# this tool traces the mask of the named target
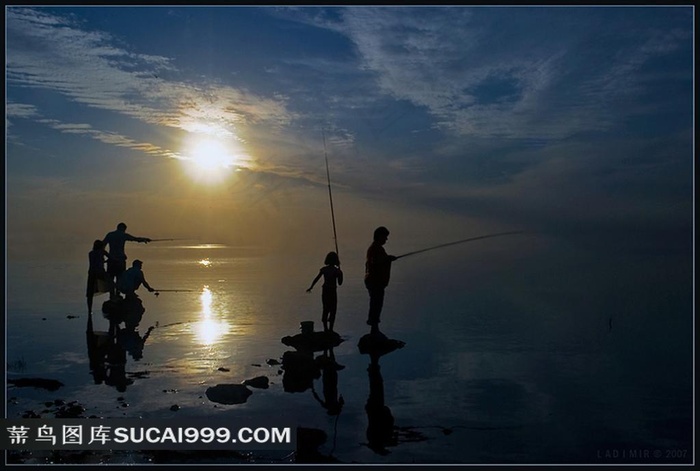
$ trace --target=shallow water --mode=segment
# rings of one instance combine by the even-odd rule
[[[447,250],[396,261],[382,316],[382,330],[388,337],[406,342],[404,347],[379,358],[379,377],[369,371],[370,358],[358,351],[357,342],[368,331],[365,322],[367,295],[361,283],[361,259],[345,260],[346,283],[339,289],[339,310],[336,328],[344,340],[333,352],[340,365],[337,388],[345,403],[339,416],[329,415],[310,390],[286,392],[282,367],[266,363],[293,349],[281,343],[281,337],[298,334],[301,321],[311,320],[320,326],[320,286],[311,295],[304,291],[321,266],[306,259],[267,254],[252,248],[213,246],[132,246],[128,256],[144,260],[144,273],[155,288],[184,290],[153,295],[139,290],[146,311],[136,330],[141,340],[149,332],[140,354],[138,342],[127,343],[126,385],[97,384],[90,370],[85,331],[88,318],[84,298],[86,260],[8,262],[7,377],[38,377],[58,379],[66,386],[54,392],[28,387],[8,387],[7,417],[16,418],[29,409],[40,413],[48,399],[77,400],[86,407],[85,416],[170,418],[211,416],[228,418],[241,426],[278,416],[301,427],[321,429],[328,437],[318,451],[342,463],[563,463],[612,464],[636,461],[628,450],[659,451],[663,454],[640,462],[676,463],[692,461],[693,362],[692,279],[685,264],[647,256],[603,261],[559,244],[516,255],[495,247],[468,254]],[[369,384],[383,386],[385,403],[394,419],[393,441],[381,453],[367,446]],[[206,388],[222,383],[237,383],[262,375],[269,377],[270,389],[256,389],[243,405],[214,404],[205,395]],[[108,331],[108,323],[100,311],[104,296],[94,298],[94,331]],[[140,461],[131,454],[115,454],[111,460]],[[320,377],[313,382],[315,392],[323,399],[323,383]],[[667,450],[686,450],[685,459],[671,458]],[[281,458],[261,455],[259,461]]]

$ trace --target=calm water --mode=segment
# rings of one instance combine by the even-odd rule
[[[329,416],[310,390],[285,392],[283,369],[266,363],[293,349],[281,343],[281,337],[298,334],[300,321],[313,320],[320,327],[320,286],[309,295],[305,290],[321,266],[322,252],[316,259],[273,256],[253,249],[215,246],[127,246],[130,259],[142,258],[147,279],[155,288],[192,290],[155,296],[140,289],[146,311],[136,331],[142,339],[152,326],[139,355],[138,341],[127,345],[126,390],[95,381],[90,372],[85,333],[87,318],[84,296],[87,260],[47,261],[12,261],[8,262],[7,377],[41,377],[61,380],[65,386],[57,391],[9,387],[7,417],[19,417],[26,410],[41,412],[47,399],[77,400],[86,407],[85,417],[226,417],[243,426],[261,418],[282,417],[300,426],[322,430],[328,437],[318,451],[343,463],[610,463],[636,462],[622,457],[627,450],[661,451],[661,458],[641,461],[653,463],[692,461],[693,366],[692,271],[688,259],[636,254],[600,256],[532,237],[527,255],[507,243],[484,245],[477,250],[448,249],[399,260],[394,267],[382,317],[382,330],[388,337],[405,341],[404,347],[379,358],[380,377],[369,375],[369,357],[358,352],[357,342],[366,332],[367,293],[361,283],[362,259],[345,257],[346,282],[339,290],[339,310],[336,328],[345,341],[333,350],[340,369],[337,387],[346,402],[339,416]],[[384,389],[384,401],[394,419],[393,441],[382,454],[368,447],[366,406],[372,379]],[[204,390],[219,383],[237,383],[262,375],[270,379],[269,389],[256,389],[244,404],[224,405],[208,401]],[[105,295],[95,298],[94,330],[106,332],[108,324],[99,311]],[[139,462],[137,454],[113,455],[113,461]],[[686,450],[685,460],[670,459],[667,450]],[[322,378],[314,380],[314,390],[323,398]],[[278,459],[261,454],[258,461]]]

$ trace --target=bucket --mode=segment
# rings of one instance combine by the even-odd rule
[[[314,322],[312,321],[304,321],[300,323],[301,334],[309,334],[314,332]]]

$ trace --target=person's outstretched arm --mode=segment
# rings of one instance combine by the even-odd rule
[[[310,286],[306,291],[309,292],[311,292],[314,286],[321,277],[322,275],[322,271],[319,271],[318,275],[315,277]]]
[[[126,240],[131,241],[135,241],[141,243],[147,243],[151,242],[151,239],[146,237],[137,237],[127,233],[126,236]]]
[[[145,276],[142,276],[142,283],[146,289],[150,292],[156,291],[147,283],[147,281],[145,280]]]

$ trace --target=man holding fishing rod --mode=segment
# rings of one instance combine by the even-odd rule
[[[111,297],[115,297],[118,292],[117,283],[119,278],[126,270],[126,263],[127,257],[125,251],[125,243],[128,241],[135,241],[141,243],[149,243],[152,239],[145,237],[136,237],[126,232],[127,225],[122,222],[117,225],[116,230],[107,233],[103,240],[104,246],[109,246],[109,250],[107,262],[107,272],[110,278],[113,282],[112,287]]]
[[[379,332],[378,326],[383,305],[385,289],[389,282],[390,277],[391,263],[398,258],[387,254],[383,246],[388,240],[389,231],[385,226],[381,226],[375,229],[372,243],[368,249],[366,255],[365,274],[364,281],[365,285],[368,290],[370,299],[367,324],[371,326],[371,333],[375,333]]]
[[[365,284],[369,292],[370,302],[367,324],[371,325],[371,333],[379,333],[378,326],[384,298],[384,292],[389,281],[392,262],[401,258],[454,245],[488,238],[522,233],[524,231],[514,231],[483,235],[446,243],[407,253],[398,256],[388,255],[382,246],[387,242],[389,231],[385,226],[379,226],[374,233],[374,240],[367,252],[365,271]]]

